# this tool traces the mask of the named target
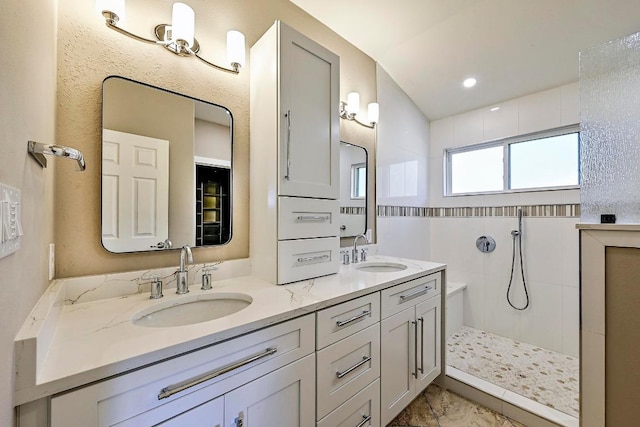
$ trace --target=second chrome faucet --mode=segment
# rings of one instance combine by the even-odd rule
[[[184,245],[181,249],[180,254],[180,266],[178,271],[176,271],[176,280],[177,278],[176,293],[179,294],[185,294],[189,292],[188,285],[188,276],[187,265],[193,263],[193,258],[191,249],[188,245]]]

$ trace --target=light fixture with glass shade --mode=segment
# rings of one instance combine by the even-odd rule
[[[347,102],[341,101],[340,104],[340,117],[344,119],[354,121],[363,126],[374,129],[379,120],[379,103],[369,103],[367,110],[367,120],[368,124],[361,121],[357,118],[360,107],[360,97],[358,92],[350,92],[347,96]]]
[[[156,25],[154,30],[155,40],[142,37],[127,31],[119,27],[124,22],[125,14],[125,0],[96,0],[96,9],[104,16],[107,27],[136,40],[146,43],[160,45],[175,54],[181,56],[193,56],[210,66],[223,71],[238,74],[240,69],[245,63],[245,38],[242,32],[232,30],[227,33],[227,58],[231,67],[224,67],[213,63],[199,56],[200,45],[194,36],[195,30],[195,14],[192,8],[186,4],[178,2],[173,4],[171,25],[165,24]]]

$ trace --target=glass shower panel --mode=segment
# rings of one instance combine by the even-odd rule
[[[632,35],[590,48],[580,53],[581,158],[581,221],[587,223],[600,223],[600,214],[611,213],[616,214],[618,223],[640,223],[640,32]]]

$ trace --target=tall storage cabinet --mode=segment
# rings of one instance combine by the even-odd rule
[[[330,51],[277,20],[251,49],[251,144],[250,148],[251,210],[250,248],[254,275],[277,284],[287,283],[338,272],[339,224],[339,57]]]

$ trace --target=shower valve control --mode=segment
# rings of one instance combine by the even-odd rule
[[[480,236],[476,241],[476,246],[481,252],[485,253],[489,253],[495,250],[496,246],[496,242],[495,241],[492,237],[488,236]]]

